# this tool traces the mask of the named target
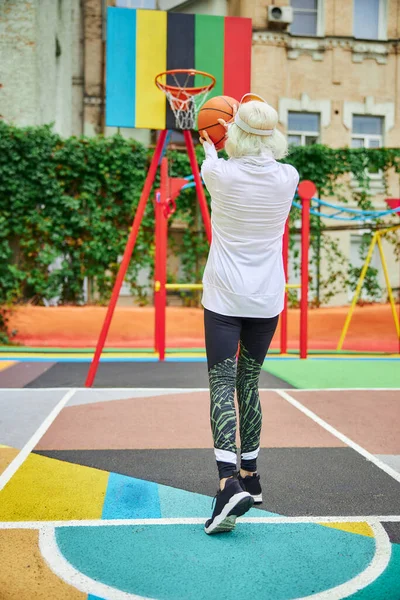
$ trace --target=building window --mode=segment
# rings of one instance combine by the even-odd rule
[[[353,0],[353,33],[355,38],[362,39],[371,39],[373,40],[386,39],[387,35],[386,16],[386,0]]]
[[[352,148],[380,148],[383,144],[383,117],[375,116],[353,115],[352,130]]]
[[[116,6],[122,8],[145,9],[156,9],[156,0],[116,0]]]
[[[290,27],[290,33],[294,35],[303,36],[318,36],[323,35],[322,26],[322,4],[323,0],[291,0],[291,5],[293,9],[293,21]]]
[[[311,145],[319,142],[320,128],[320,113],[302,112],[288,112],[288,140],[289,144],[298,145]]]
[[[383,146],[383,117],[375,116],[353,115],[352,131],[351,148],[379,148]],[[382,178],[382,172],[378,170],[368,170],[368,173],[371,178],[381,180]]]

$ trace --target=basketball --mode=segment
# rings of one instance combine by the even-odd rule
[[[235,104],[239,106],[239,102],[234,98],[227,96],[216,96],[207,101],[200,110],[198,116],[198,131],[206,130],[218,151],[224,147],[226,134],[225,128],[218,122],[218,119],[222,119],[228,122],[233,118],[233,108]]]

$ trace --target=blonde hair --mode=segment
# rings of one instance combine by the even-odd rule
[[[275,109],[266,103],[257,101],[251,101],[240,105],[238,112],[239,116],[246,124],[257,129],[274,130],[272,134],[264,136],[245,132],[234,123],[229,127],[225,149],[229,157],[237,158],[247,156],[256,156],[260,155],[265,151],[270,151],[275,159],[280,159],[286,156],[288,152],[288,145],[285,137],[276,127],[278,120],[278,115]]]

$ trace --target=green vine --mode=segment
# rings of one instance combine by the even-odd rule
[[[0,122],[0,305],[28,301],[37,303],[78,304],[84,302],[84,281],[88,281],[88,302],[103,304],[108,303],[135,211],[137,207],[152,152],[136,141],[118,136],[62,139],[48,126],[20,128]],[[287,160],[297,168],[302,179],[313,179],[321,197],[334,197],[335,201],[352,202],[363,208],[372,206],[368,171],[381,171],[385,186],[389,169],[400,174],[400,149],[336,149],[314,145],[293,148]],[[182,192],[177,203],[177,210],[169,222],[170,232],[179,230],[179,243],[170,235],[170,249],[178,256],[182,272],[181,277],[186,281],[200,281],[207,253],[207,245],[194,188]],[[346,284],[353,288],[357,272],[340,252],[336,241],[317,217],[311,217],[313,260],[321,265],[319,286],[322,291],[315,303],[325,302]],[[148,286],[138,284],[138,273],[145,268],[152,277],[154,253],[154,213],[152,201],[148,201],[126,280],[137,300],[141,304],[148,302]],[[171,149],[168,153],[170,175],[183,177],[191,172],[187,153]],[[182,296],[187,305],[198,303],[199,296],[186,293]],[[295,232],[300,215],[294,209],[291,214],[291,229]],[[366,280],[375,297],[377,293],[372,270]],[[0,322],[0,333],[6,337],[7,317],[3,312]],[[400,257],[398,234],[394,233],[389,238]],[[204,154],[199,146],[196,150],[199,164]],[[351,177],[356,183],[356,187],[349,185]],[[371,237],[365,236],[365,245]]]

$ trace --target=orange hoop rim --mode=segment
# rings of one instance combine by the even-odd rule
[[[162,92],[167,92],[176,97],[177,94],[183,92],[188,96],[194,96],[212,89],[216,83],[216,78],[212,75],[206,72],[193,69],[172,69],[174,70],[169,70],[159,73],[155,78],[155,84]],[[158,79],[164,76],[179,74],[185,73],[189,76],[201,75],[207,77],[212,81],[207,85],[192,87],[184,87],[177,85],[164,84]]]

